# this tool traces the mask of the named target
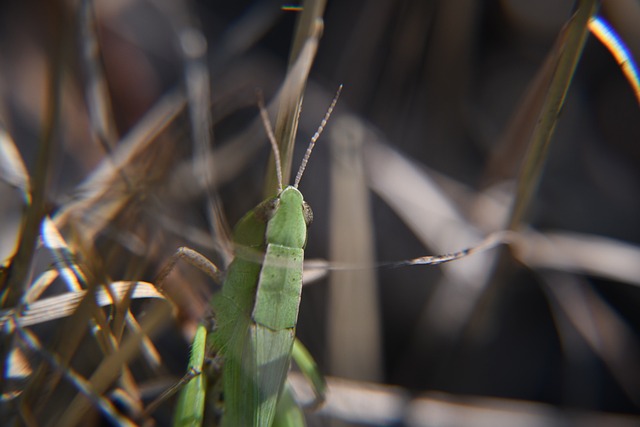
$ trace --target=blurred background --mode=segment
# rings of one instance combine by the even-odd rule
[[[606,412],[640,416],[639,278],[640,208],[640,110],[634,92],[610,53],[593,37],[588,37],[551,142],[544,172],[521,229],[528,233],[511,252],[496,249],[440,267],[359,268],[368,265],[454,251],[477,244],[488,234],[505,228],[529,137],[545,92],[536,82],[544,72],[543,64],[575,6],[570,0],[502,1],[328,0],[324,16],[324,30],[307,86],[293,163],[295,171],[339,84],[345,85],[337,107],[310,160],[300,186],[316,217],[309,231],[306,256],[359,266],[304,287],[298,335],[328,375],[400,387],[407,396],[433,398],[483,408],[482,398],[503,398],[510,402],[552,405],[586,418],[566,418],[568,424],[597,419]],[[28,169],[33,170],[45,123],[47,58],[58,56],[62,70],[60,109],[47,192],[47,212],[64,216],[59,227],[93,258],[84,261],[114,280],[141,279],[150,281],[179,245],[194,247],[221,264],[219,237],[212,237],[211,193],[221,199],[226,221],[231,225],[261,200],[270,147],[258,116],[256,88],[271,102],[284,78],[299,12],[283,10],[281,1],[185,2],[126,0],[94,3],[97,44],[88,43],[80,11],[89,2],[4,1],[0,7],[0,121],[12,137]],[[199,29],[206,40],[211,92],[213,179],[203,185],[194,174],[190,124],[184,110],[185,59],[178,34],[185,28]],[[187,363],[189,333],[204,314],[214,285],[201,274],[181,266],[165,287],[179,309],[176,323],[155,340],[163,358],[162,376],[178,379]],[[607,1],[599,11],[619,33],[636,59],[640,54],[640,3],[635,0]],[[84,181],[124,143],[145,139],[100,197],[80,204]],[[2,182],[0,254],[4,260],[12,253],[22,214],[21,193]],[[109,100],[107,112],[92,97],[90,55],[97,48]],[[341,417],[362,424],[410,425],[411,419],[400,412],[381,421]],[[103,113],[106,135],[97,134],[91,115]],[[330,403],[319,420],[335,417]],[[639,421],[619,415],[620,425]],[[118,200],[117,209],[97,200]],[[67,41],[55,52],[57,36]]]

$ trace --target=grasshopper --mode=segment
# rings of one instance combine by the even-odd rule
[[[224,402],[224,414],[222,420],[223,426],[271,426],[276,415],[276,406],[281,395],[293,353],[303,358],[307,354],[298,342],[294,353],[295,332],[301,295],[304,253],[307,237],[307,228],[312,221],[313,215],[298,186],[311,153],[335,106],[341,90],[341,85],[317,131],[312,138],[293,185],[283,188],[281,168],[278,147],[265,110],[261,104],[261,113],[274,153],[279,188],[277,195],[264,201],[244,216],[235,227],[233,235],[235,257],[229,267],[220,293],[213,298],[212,305],[217,325],[211,332],[204,326],[199,326],[193,342],[189,368],[194,375],[181,392],[174,422],[175,426],[200,425],[203,419],[207,377],[201,374],[206,352],[210,349],[222,360],[222,378]],[[322,379],[313,382],[319,396],[322,392]],[[307,372],[313,378],[318,378],[317,372]],[[191,254],[192,261],[198,255]]]

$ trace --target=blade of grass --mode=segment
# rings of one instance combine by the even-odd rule
[[[331,271],[328,310],[329,361],[332,374],[360,380],[378,381],[382,376],[382,362],[378,294],[376,272],[371,268],[359,270]],[[332,128],[331,135],[332,162],[331,175],[331,201],[330,260],[339,264],[370,266],[374,265],[374,231],[362,157],[362,149],[366,133],[362,126],[353,118],[339,117]]]
[[[75,311],[86,294],[87,290],[80,290],[38,300],[29,304],[23,312],[18,315],[14,310],[4,310],[0,311],[0,329],[4,329],[12,316],[17,317],[12,321],[23,327],[40,324],[69,316]],[[130,299],[152,298],[165,299],[165,296],[160,293],[153,284],[147,282],[137,281],[133,282],[127,281],[114,282],[110,286],[118,298],[115,301],[121,301],[132,287],[134,290],[130,295]],[[100,307],[105,307],[114,304],[114,299],[109,293],[101,289],[96,295],[96,304]]]
[[[399,387],[347,380],[334,377],[326,377],[329,391],[325,405],[319,412],[323,419],[342,420],[359,425],[405,425],[413,427],[424,427],[436,425],[453,425],[463,427],[494,426],[552,426],[556,425],[633,427],[637,425],[640,419],[637,415],[571,408],[572,409],[553,407],[546,403],[508,398],[500,398],[475,395],[453,394],[436,391],[424,392],[417,396],[408,390]],[[288,378],[296,395],[305,396],[305,379],[301,374],[292,372]]]
[[[511,208],[507,228],[516,231],[524,226],[527,214],[540,180],[556,125],[589,32],[588,23],[597,11],[597,2],[593,0],[580,0],[575,12],[559,36],[552,50],[543,70],[552,74],[542,102],[539,113],[528,144],[517,180],[515,199]],[[501,292],[506,279],[511,273],[515,265],[508,249],[499,249],[499,256],[496,266],[470,314],[466,320],[466,337],[475,341],[484,341],[494,329],[495,307],[499,304]],[[544,77],[540,81],[547,81]]]
[[[85,71],[87,75],[87,81],[85,90],[86,102],[93,134],[106,153],[110,153],[118,139],[117,132],[113,117],[108,87],[101,61],[100,46],[96,29],[95,10],[93,0],[82,0],[80,3],[78,20],[80,28],[83,53],[82,58]]]
[[[2,122],[0,122],[0,180],[4,181],[19,190],[24,200],[25,205],[29,206],[31,202],[31,191],[29,181],[29,175],[19,152],[13,140],[5,128]]]
[[[4,283],[0,283],[0,307],[5,308],[14,306],[19,302],[27,287],[26,279],[34,250],[40,223],[44,215],[47,186],[54,143],[59,124],[60,104],[64,53],[68,43],[68,32],[71,26],[65,24],[67,20],[66,13],[62,4],[54,4],[49,14],[51,35],[51,44],[48,50],[47,94],[45,108],[43,116],[44,120],[35,167],[30,177],[31,189],[31,202],[23,218],[17,251],[6,274]]]
[[[288,182],[291,172],[291,167],[295,137],[297,132],[299,115],[301,110],[303,96],[309,72],[315,56],[319,39],[323,28],[322,16],[325,8],[326,0],[306,0],[303,4],[303,10],[297,22],[292,49],[290,54],[288,74],[279,101],[279,106],[274,133],[278,142],[282,165],[282,172],[283,182]],[[277,183],[274,158],[272,154],[267,174],[267,181],[265,185],[264,196],[268,197],[274,194],[277,187]]]
[[[593,0],[581,0],[575,13],[560,36],[556,47],[552,53],[558,55],[557,63],[542,106],[538,120],[534,128],[518,180],[516,198],[508,224],[509,230],[517,230],[524,222],[525,216],[532,201],[542,173],[553,134],[576,68],[589,32],[588,23],[597,10],[597,2]]]
[[[183,56],[184,66],[184,79],[187,90],[188,110],[191,123],[193,152],[193,164],[196,165],[199,158],[206,163],[210,163],[211,149],[214,138],[212,130],[213,126],[210,107],[211,101],[211,85],[209,79],[210,73],[208,63],[206,39],[199,29],[193,25],[178,23],[183,27],[179,29],[180,44]],[[216,192],[212,191],[213,185],[213,176],[211,168],[206,168],[199,174],[194,174],[207,191],[207,198],[209,210],[209,221],[214,240],[219,243],[219,249],[226,266],[232,261],[231,233],[223,212],[221,200]]]

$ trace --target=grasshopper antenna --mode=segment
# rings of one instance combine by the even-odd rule
[[[436,265],[456,260],[497,246],[501,244],[505,244],[512,243],[516,238],[516,234],[510,231],[499,231],[493,233],[488,236],[478,245],[455,252],[442,255],[424,256],[408,260],[385,264],[385,266],[391,267],[395,267],[417,265]]]
[[[264,99],[262,91],[258,90],[256,93],[258,98],[258,105],[263,123],[264,126],[274,153],[275,164],[278,186],[278,194],[283,190],[283,183],[281,162],[280,153],[276,139],[268,116],[268,113],[264,104]]]
[[[312,151],[314,147],[316,142],[322,133],[335,107],[341,92],[343,85],[341,84],[338,89],[320,125],[315,133],[311,139],[310,143],[304,156],[296,176],[294,183],[294,187],[297,188],[305,170]]]

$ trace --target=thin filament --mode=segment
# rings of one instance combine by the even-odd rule
[[[296,176],[294,183],[294,187],[297,188],[305,170],[312,151],[314,147],[316,142],[322,133],[334,109],[341,92],[343,85],[341,84],[338,89],[321,123],[316,132],[311,139],[310,143],[308,147]]]
[[[258,105],[263,123],[264,126],[274,153],[276,171],[278,186],[278,192],[281,192],[283,189],[283,183],[281,162],[279,149],[268,115],[267,111],[264,104],[264,99],[261,91],[257,91]]]

